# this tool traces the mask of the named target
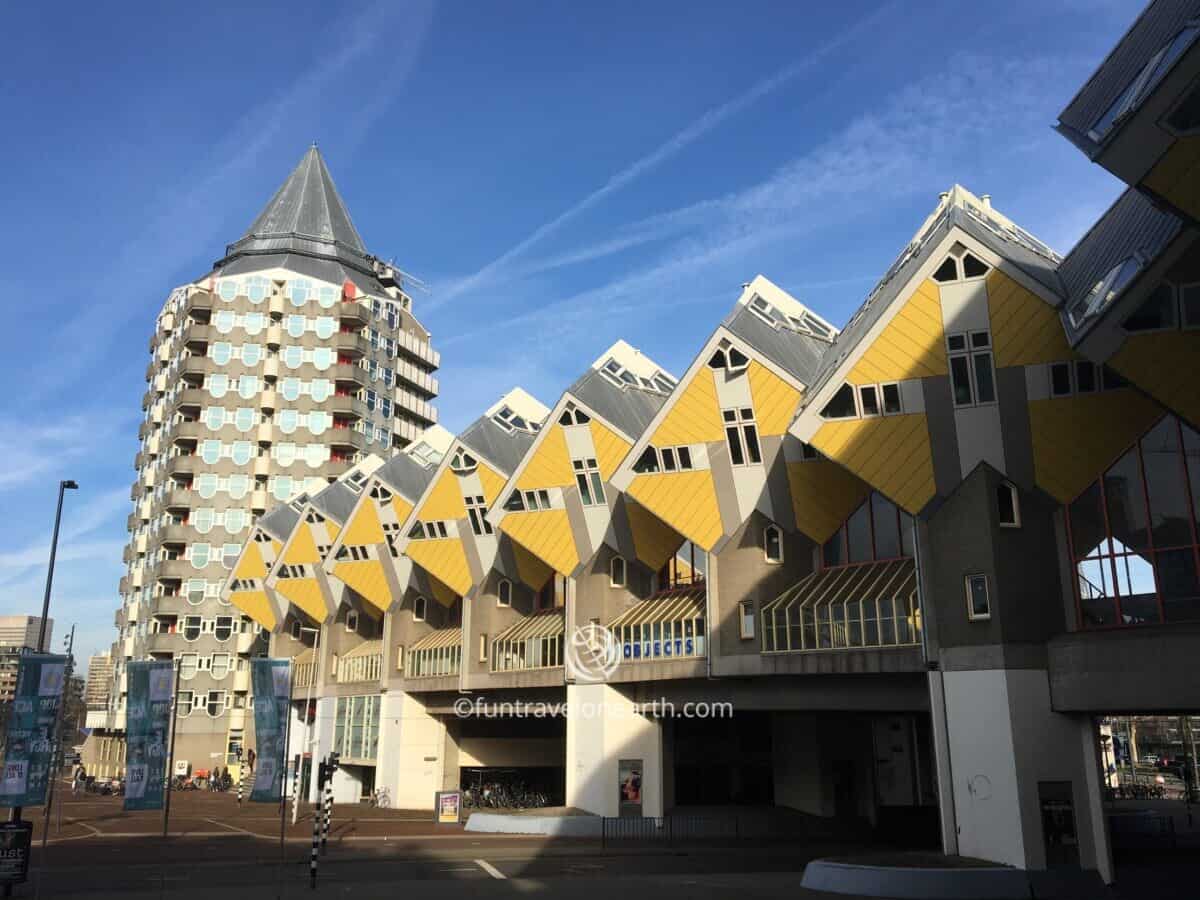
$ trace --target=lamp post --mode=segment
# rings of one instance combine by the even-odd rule
[[[61,480],[59,486],[55,519],[49,558],[48,569],[37,647],[38,653],[43,652],[46,638],[46,630],[57,545],[60,527],[64,494],[65,490],[78,490],[78,484],[73,480]],[[21,821],[22,807],[15,806],[11,808],[9,821]],[[12,893],[12,884],[4,884],[3,897],[10,897]],[[51,772],[50,779],[54,779],[55,773]],[[48,817],[49,813],[48,809],[43,812]]]
[[[37,650],[43,653],[46,634],[46,630],[56,556],[57,545],[60,527],[64,494],[66,490],[78,490],[78,483],[73,480],[62,480],[59,484],[55,521],[52,538],[42,612],[39,630]]]

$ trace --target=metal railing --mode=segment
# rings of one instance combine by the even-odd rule
[[[679,845],[712,842],[758,841],[794,838],[802,832],[794,823],[783,821],[768,814],[692,815],[673,814],[665,817],[606,817],[602,818],[601,837],[602,847],[631,844]]]

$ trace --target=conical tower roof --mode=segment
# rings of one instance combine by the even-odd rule
[[[371,257],[354,224],[320,152],[314,143],[238,241],[227,246],[225,256],[214,265],[221,274],[234,274],[272,267],[281,267],[336,283],[348,278],[368,292],[376,293],[380,291]]]

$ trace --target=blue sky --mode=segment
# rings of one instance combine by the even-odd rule
[[[313,140],[318,141],[367,246],[430,284],[413,302],[443,355],[441,413],[447,427],[460,429],[505,389],[519,383],[548,404],[613,340],[624,338],[678,374],[754,274],[763,273],[837,324],[843,323],[951,183],[960,182],[1064,253],[1120,191],[1120,186],[1050,130],[1056,114],[1137,15],[1139,0],[997,2],[683,3],[297,3],[15,5],[0,36],[0,112],[10,128],[0,153],[0,296],[8,313],[0,369],[10,387],[0,413],[0,538],[0,612],[34,612],[40,603],[57,480],[76,477],[83,489],[69,497],[54,596],[56,640],[76,621],[84,656],[110,643],[152,318],[172,286],[200,277],[246,227]]]

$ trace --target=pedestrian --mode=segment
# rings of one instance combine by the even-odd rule
[[[80,790],[84,786],[86,779],[86,772],[84,767],[81,763],[76,769],[72,779],[72,795],[77,796]]]
[[[247,763],[250,773],[254,773],[256,755],[254,749],[250,748],[247,752],[246,757]]]

